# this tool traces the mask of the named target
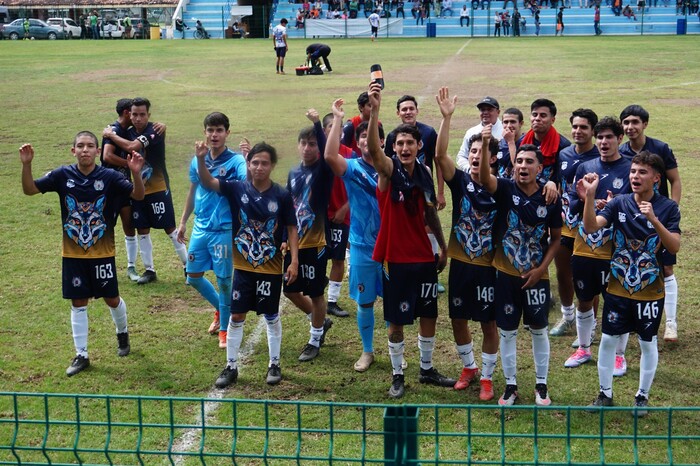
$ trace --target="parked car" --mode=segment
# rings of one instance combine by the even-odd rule
[[[57,27],[63,31],[69,39],[81,37],[81,28],[73,19],[69,18],[48,18],[47,23],[51,26]]]
[[[137,18],[131,18],[132,26],[132,38],[137,39],[150,39],[150,24],[147,19]]]
[[[29,37],[36,39],[47,39],[52,40],[65,38],[63,31],[59,28],[50,25],[43,21],[36,19],[29,19],[30,26],[29,33]],[[2,31],[3,37],[13,40],[24,38],[24,29],[23,25],[24,19],[20,18],[5,26]]]
[[[109,20],[102,20],[102,38],[122,38],[124,34],[125,30],[122,19],[113,19]]]

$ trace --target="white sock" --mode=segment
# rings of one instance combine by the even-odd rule
[[[328,302],[337,303],[341,290],[342,282],[333,281],[329,281],[328,294]]]
[[[76,355],[80,355],[86,358],[88,357],[87,341],[88,333],[88,321],[87,306],[79,307],[71,306],[71,321],[72,331]]]
[[[624,357],[629,338],[629,333],[625,333],[627,334],[619,335],[619,339],[617,343],[615,354],[619,355]]]
[[[496,353],[492,354],[486,353],[482,353],[482,363],[481,380],[491,380],[496,366],[498,354]]]
[[[243,339],[244,327],[245,321],[239,322],[235,322],[230,318],[227,330],[226,352],[227,354],[227,367],[234,369],[236,369],[237,365],[240,347]]]
[[[510,385],[517,385],[516,377],[517,367],[517,356],[516,339],[518,331],[517,330],[507,331],[499,329],[499,345],[501,356],[503,373],[507,384]]]
[[[138,241],[136,236],[125,236],[125,241],[127,260],[127,267],[135,267],[135,264],[138,253]]]
[[[269,365],[280,365],[280,353],[282,334],[282,326],[279,314],[276,314],[271,316],[266,315],[265,317],[267,326],[267,333],[269,356]]]
[[[613,373],[615,365],[615,348],[619,345],[620,335],[610,335],[603,333],[600,340],[597,366],[599,378],[600,390],[607,396],[612,398],[613,394],[612,387],[613,377]]]
[[[678,288],[675,276],[674,274],[664,278],[665,292],[665,299],[664,304],[666,315],[666,321],[675,323],[677,318],[677,310]]]
[[[639,339],[640,348],[641,348],[639,389],[636,395],[642,395],[647,398],[649,397],[649,392],[654,379],[656,370],[658,365],[658,353],[657,338],[655,335],[650,343]]]
[[[463,368],[471,368],[469,369],[477,368],[474,357],[473,349],[473,345],[471,342],[463,345],[456,345],[457,352],[463,364]]]
[[[547,384],[547,380],[550,355],[550,344],[548,336],[547,327],[535,330],[531,328],[530,330],[532,337],[532,348],[536,374],[536,384]]]
[[[123,333],[128,331],[127,324],[127,308],[124,300],[120,297],[120,302],[116,308],[110,308],[110,312],[116,327],[116,333]]]
[[[420,353],[420,368],[425,370],[429,369],[433,367],[432,362],[432,356],[434,348],[435,337],[424,337],[419,334],[418,337],[418,345]]]
[[[439,245],[435,236],[433,233],[428,233],[428,238],[431,244],[433,254],[439,254],[440,250]]]
[[[389,341],[388,344],[389,350],[389,354],[392,367],[392,375],[403,374],[402,362],[404,357],[404,341],[396,343]]]
[[[313,327],[313,323],[310,326],[310,338],[308,342],[308,344],[318,347],[320,347],[320,340],[323,334],[323,327],[318,327],[320,328]]]
[[[570,304],[572,305],[566,306],[562,305],[561,308],[562,315],[564,319],[568,322],[572,322],[574,320],[576,308],[574,304]]]
[[[153,254],[153,248],[151,238],[149,233],[145,235],[138,235],[138,243],[140,251],[140,256],[146,270],[154,271]]]
[[[172,242],[176,253],[184,266],[187,264],[187,250],[185,244],[181,243],[177,240],[177,229],[168,235]]]
[[[595,320],[593,308],[592,308],[586,311],[576,311],[576,324],[577,334],[579,341],[579,348],[585,349],[589,349],[591,345],[592,332],[595,327]]]

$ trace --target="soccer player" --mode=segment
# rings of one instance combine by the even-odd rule
[[[420,318],[418,343],[420,351],[420,382],[453,388],[456,381],[441,374],[434,368],[432,363],[437,315],[437,273],[446,267],[447,250],[435,204],[436,200],[431,174],[425,165],[416,161],[421,144],[420,133],[416,127],[411,125],[401,125],[395,129],[396,137],[394,144],[395,157],[387,158],[381,147],[378,126],[378,118],[381,99],[381,86],[373,82],[369,87],[371,110],[368,132],[368,150],[378,174],[377,195],[381,218],[380,228],[372,259],[384,264],[383,286],[384,300],[384,320],[388,322],[389,350],[393,375],[389,396],[396,399],[404,395],[405,383],[402,364],[404,349],[404,326],[412,324],[416,318]],[[440,248],[440,252],[437,263],[425,230],[425,224],[434,232]]]
[[[521,315],[532,336],[532,346],[536,377],[535,392],[535,404],[543,406],[551,405],[547,384],[550,350],[547,330],[550,299],[550,287],[547,270],[559,247],[562,221],[561,216],[561,202],[559,198],[553,203],[547,204],[538,179],[542,172],[544,156],[533,144],[521,144],[514,158],[513,179],[498,178],[491,173],[487,151],[482,150],[479,166],[479,183],[489,192],[495,195],[498,207],[499,225],[497,237],[503,238],[501,244],[496,250],[493,263],[497,270],[496,287],[496,318],[500,336],[500,349],[506,388],[498,403],[505,406],[514,404],[518,398],[516,374],[517,370],[516,338]],[[490,126],[485,126],[482,135],[482,148],[491,142]]]
[[[342,106],[345,102],[341,99],[336,99],[332,106],[332,122],[324,154],[326,162],[336,176],[344,183],[349,201],[351,219],[350,224],[349,241],[351,246],[349,282],[350,296],[357,304],[357,324],[363,347],[363,351],[353,368],[360,373],[366,371],[374,361],[373,337],[374,331],[374,305],[377,297],[382,297],[382,265],[372,260],[373,249],[377,241],[380,222],[379,209],[376,192],[378,176],[367,146],[367,133],[368,123],[364,122],[358,125],[356,138],[361,149],[361,157],[349,158],[342,155],[339,140],[344,114]],[[380,141],[384,140],[383,127],[378,128]]]
[[[76,158],[76,165],[62,166],[35,180],[32,174],[32,162],[35,154],[31,143],[20,146],[19,154],[22,165],[21,179],[23,191],[27,196],[54,191],[59,195],[63,225],[62,256],[62,290],[64,299],[71,299],[71,325],[76,354],[65,374],[70,377],[89,367],[87,306],[90,298],[103,298],[109,308],[116,327],[118,345],[117,354],[122,357],[128,355],[130,351],[126,305],[119,294],[115,262],[114,221],[126,195],[134,199],[142,199],[144,195],[144,186],[140,176],[144,161],[138,153],[134,152],[127,156],[128,168],[133,175],[133,184],[118,172],[96,165],[95,161],[100,152],[97,137],[89,131],[81,131],[75,137],[71,151]]]
[[[368,18],[368,21],[371,27],[371,41],[373,42],[378,39],[378,33],[380,22],[379,9],[372,12]]]
[[[349,147],[357,154],[361,153],[355,137],[356,128],[363,122],[368,122],[371,110],[371,106],[369,102],[367,91],[360,93],[357,99],[357,103],[359,114],[349,119],[343,127],[343,134],[341,140],[342,144]]]
[[[561,151],[559,161],[561,178],[562,214],[563,221],[561,245],[555,258],[557,277],[558,291],[561,304],[562,317],[550,330],[550,336],[562,336],[568,334],[576,328],[575,322],[574,289],[571,266],[571,258],[574,246],[574,239],[580,220],[580,213],[570,213],[570,190],[577,169],[581,164],[599,157],[599,153],[593,138],[593,130],[598,121],[597,115],[590,109],[580,108],[571,113],[570,119],[572,139],[574,143]],[[572,189],[571,193],[575,195]]]
[[[153,259],[153,249],[150,233],[151,228],[164,230],[172,242],[176,253],[185,268],[187,260],[186,246],[178,241],[175,221],[174,210],[165,159],[165,134],[159,135],[153,124],[149,122],[151,105],[148,99],[138,97],[132,100],[131,111],[132,126],[129,130],[126,138],[120,137],[110,125],[103,132],[103,137],[108,138],[121,149],[127,151],[136,151],[142,154],[145,162],[141,175],[144,181],[146,194],[143,200],[132,202],[133,221],[139,236],[139,247],[142,260],[146,269],[136,283],[143,285],[157,280]]]
[[[285,74],[284,69],[284,60],[288,50],[287,33],[286,27],[289,21],[285,18],[282,18],[279,24],[273,28],[272,33],[273,47],[276,53],[276,70],[277,74]]]
[[[610,271],[610,260],[612,252],[612,239],[614,233],[611,227],[594,231],[585,229],[580,222],[575,232],[573,254],[571,260],[572,276],[578,303],[576,313],[576,326],[579,345],[577,349],[565,362],[565,367],[575,368],[591,360],[591,342],[595,329],[594,299],[605,291]],[[575,183],[589,173],[597,173],[599,177],[595,199],[595,209],[598,213],[612,197],[630,192],[629,174],[631,165],[629,159],[623,158],[618,151],[623,137],[623,130],[619,121],[612,117],[604,117],[594,126],[594,131],[599,157],[584,163],[577,168],[574,180],[570,185],[569,202],[569,212],[571,216],[581,214],[583,210],[582,202],[588,202],[582,195],[577,195]]]
[[[280,363],[282,327],[279,311],[280,294],[283,279],[290,284],[296,280],[298,271],[298,247],[293,203],[289,192],[271,180],[270,175],[277,162],[277,154],[275,148],[263,142],[252,147],[246,157],[250,180],[245,181],[212,177],[206,159],[212,149],[204,141],[196,141],[195,148],[198,175],[202,186],[225,197],[230,205],[230,211],[238,213],[232,216],[234,277],[232,285],[231,310],[226,340],[227,364],[214,383],[217,388],[224,388],[236,382],[238,375],[238,359],[247,312],[253,311],[266,317],[269,360],[266,382],[271,385],[278,384],[282,378]],[[283,269],[282,247],[283,232],[286,228],[287,234],[289,265]]]
[[[505,110],[502,119],[503,130],[502,133],[502,138],[498,143],[498,149],[499,151],[497,155],[498,171],[497,175],[500,177],[511,177],[512,173],[512,164],[510,154],[517,152],[518,143],[522,135],[522,128],[524,124],[524,117],[522,111],[514,106]]]
[[[613,406],[613,393],[612,386],[615,349],[620,335],[633,331],[637,333],[641,349],[639,388],[635,394],[633,416],[641,417],[647,414],[648,399],[658,363],[657,335],[662,317],[665,287],[662,283],[662,265],[660,254],[662,248],[675,255],[680,247],[680,210],[674,201],[656,192],[655,185],[659,183],[666,169],[660,156],[643,151],[633,158],[629,177],[632,193],[618,196],[609,201],[603,210],[597,215],[594,206],[600,178],[596,173],[589,173],[576,184],[580,194],[585,194],[583,224],[585,231],[597,231],[609,225],[613,225],[613,250],[610,265],[610,278],[603,310],[603,329],[598,356],[598,368],[600,391],[592,406]]]
[[[493,166],[497,161],[498,142],[491,138],[488,147],[483,147],[482,134],[475,134],[470,138],[469,149],[470,170],[468,174],[457,167],[447,154],[450,124],[456,105],[456,97],[450,99],[448,88],[442,87],[436,97],[443,118],[438,135],[436,151],[436,160],[451,191],[453,204],[452,225],[447,254],[451,259],[449,279],[449,312],[458,353],[463,363],[461,376],[453,388],[464,391],[477,376],[478,368],[475,361],[469,324],[470,319],[480,323],[483,334],[482,351],[482,373],[480,381],[480,400],[492,400],[494,396],[492,377],[496,366],[498,347],[498,330],[496,324],[494,307],[496,271],[492,264],[494,252],[493,230],[495,226],[497,207],[495,198],[477,182],[482,151],[489,151],[488,163]]]
[[[287,188],[291,193],[297,220],[297,230],[299,245],[300,278],[293,283],[285,283],[283,288],[284,294],[298,308],[308,315],[310,322],[310,337],[299,357],[299,361],[306,362],[318,357],[320,346],[324,343],[326,334],[334,322],[326,317],[327,307],[324,294],[327,279],[326,275],[327,261],[325,234],[328,201],[333,180],[333,174],[321,154],[320,144],[325,148],[325,136],[317,110],[309,109],[306,115],[315,125],[301,130],[298,137],[298,151],[302,162],[288,173]],[[289,265],[290,255],[285,255],[285,268]]]
[[[621,112],[620,119],[626,134],[629,140],[620,147],[620,153],[624,156],[630,158],[644,150],[659,155],[665,164],[665,172],[661,173],[661,178],[657,188],[659,193],[674,200],[678,204],[680,204],[682,191],[680,176],[676,159],[670,147],[662,141],[646,136],[645,132],[649,121],[649,113],[642,107],[638,105],[630,105]],[[677,312],[678,290],[677,282],[674,273],[674,266],[676,262],[676,257],[664,251],[662,252],[665,293],[665,304],[666,322],[664,336],[665,341],[677,341]],[[670,184],[670,192],[667,185]]]
[[[199,292],[215,309],[215,317],[209,329],[210,334],[218,333],[219,348],[226,348],[228,322],[230,316],[232,264],[232,216],[228,202],[215,192],[204,187],[200,182],[197,158],[193,157],[189,170],[190,186],[177,233],[178,242],[185,244],[188,218],[194,213],[195,219],[188,252],[188,260],[186,268],[187,282]],[[207,115],[204,120],[204,134],[209,150],[204,159],[208,171],[219,180],[245,180],[247,173],[245,160],[242,155],[232,151],[225,145],[230,132],[230,121],[224,113],[214,112]],[[212,270],[217,278],[218,294],[212,283],[203,275],[208,270]]]

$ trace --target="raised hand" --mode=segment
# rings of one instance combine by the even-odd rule
[[[310,108],[305,114],[308,119],[314,123],[319,122],[320,120],[319,114],[317,110],[313,108]]]
[[[209,150],[208,146],[207,146],[205,141],[196,141],[195,144],[195,154],[197,158],[204,158],[208,152]]]
[[[450,99],[448,87],[441,87],[438,92],[438,95],[436,95],[436,100],[440,109],[442,116],[445,117],[451,116],[454,112],[456,107],[457,97],[456,95]]]
[[[31,163],[34,157],[34,150],[31,144],[24,144],[20,147],[19,152],[20,160],[22,164],[27,164]]]
[[[341,119],[345,117],[345,113],[342,107],[344,103],[344,99],[340,98],[341,99],[336,99],[333,103],[331,108],[333,113],[334,117],[340,117]]]
[[[140,174],[141,171],[145,163],[145,161],[141,155],[141,154],[133,150],[130,154],[127,155],[127,165],[131,172],[135,174]]]

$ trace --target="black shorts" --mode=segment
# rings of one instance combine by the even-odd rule
[[[605,259],[597,259],[586,257],[576,256],[572,256],[571,260],[572,274],[576,296],[579,301],[591,301],[597,296],[605,292],[609,278],[610,268],[610,261]]]
[[[377,36],[378,32],[378,27],[376,26],[371,26],[371,35]]]
[[[383,283],[384,305],[384,320],[397,325],[411,325],[416,318],[424,317],[429,318],[437,318],[438,312],[437,270],[434,262],[424,263],[384,263]]]
[[[300,292],[312,298],[320,297],[324,294],[327,283],[326,271],[327,265],[326,248],[322,246],[317,248],[305,248],[299,250],[299,266],[297,279],[290,285],[285,282],[283,288],[285,293],[293,293]],[[291,254],[287,253],[284,258],[284,270],[286,271],[291,262]]]
[[[231,307],[231,314],[242,314],[250,311],[254,311],[259,315],[261,314],[272,315],[279,313],[279,307],[281,292],[282,279],[283,275],[279,274],[265,274],[238,270],[234,270],[232,286]]]
[[[560,241],[561,246],[567,248],[570,254],[573,252],[574,244],[574,238],[565,236],[562,235]]]
[[[150,228],[165,230],[175,228],[175,220],[173,203],[170,190],[147,194],[142,201],[132,200],[132,213],[134,221],[134,227],[141,229]]]
[[[474,265],[452,259],[450,267],[448,292],[449,308],[449,318],[454,319],[469,319],[480,322],[486,322],[495,320],[495,295],[496,273],[495,268]]]
[[[643,301],[620,297],[612,294],[607,294],[604,302],[602,324],[602,332],[609,335],[621,335],[631,332],[636,332],[640,339],[644,341],[652,341],[653,337],[657,336],[662,317],[664,306],[664,298],[652,301]]]
[[[64,258],[62,262],[62,291],[64,299],[109,298],[114,298],[119,296],[116,268],[114,257],[91,259]]]
[[[675,254],[672,254],[667,251],[667,249],[663,248],[661,252],[661,262],[663,266],[672,266],[676,264],[677,263],[676,256]]]
[[[329,221],[327,222],[326,235],[326,241],[327,259],[332,260],[344,260],[347,248],[349,233],[349,226],[343,223],[339,224],[333,223]]]
[[[496,316],[497,326],[501,329],[508,331],[516,330],[520,324],[521,316],[524,324],[537,328],[545,328],[548,324],[548,313],[550,305],[550,284],[548,279],[542,279],[535,286],[525,289],[521,289],[526,280],[497,271],[496,284]]]
[[[287,48],[288,47],[277,47],[275,48],[276,56],[279,57],[283,58],[286,56]]]

